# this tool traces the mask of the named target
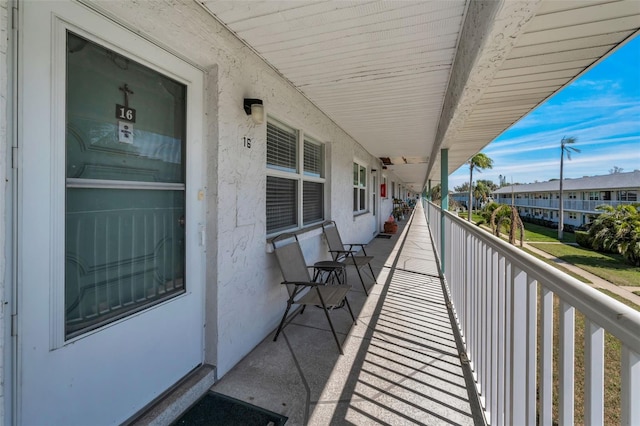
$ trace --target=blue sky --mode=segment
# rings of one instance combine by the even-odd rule
[[[487,169],[480,173],[474,172],[474,180],[487,179],[499,183],[499,175],[507,176],[507,182],[529,183],[559,178],[560,142],[564,136],[577,138],[573,146],[580,149],[581,153],[572,153],[572,160],[564,163],[564,178],[573,178],[607,174],[615,166],[622,168],[624,173],[640,169],[640,35],[631,40],[559,93],[530,113],[498,137],[482,151],[494,160],[493,169]],[[451,190],[469,180],[469,166],[463,165],[449,177],[449,186]]]

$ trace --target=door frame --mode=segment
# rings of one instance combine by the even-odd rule
[[[25,64],[25,46],[38,46],[27,32],[24,3],[20,2],[19,29],[21,33],[9,62],[15,71],[13,82],[15,89],[11,97],[15,114],[12,123],[19,132],[21,137],[13,136],[12,143],[19,147],[18,165],[14,170],[15,180],[11,203],[14,216],[11,220],[14,227],[9,244],[19,248],[12,257],[13,261],[11,287],[15,312],[28,312],[22,293],[24,289],[24,271],[29,263],[29,256],[22,247],[29,226],[23,188],[25,179],[40,179],[49,183],[42,185],[52,216],[44,227],[51,237],[46,239],[51,257],[44,262],[49,268],[47,286],[49,296],[47,317],[51,329],[47,330],[50,352],[71,346],[100,332],[138,317],[188,295],[199,298],[199,350],[200,363],[204,362],[205,284],[204,226],[205,220],[204,191],[206,166],[204,162],[204,72],[171,52],[85,6],[74,2],[47,4],[46,8],[53,29],[50,42],[46,47],[40,46],[45,58],[51,58],[51,68],[46,85],[51,91],[48,97],[50,126],[44,132],[52,142],[50,149],[43,149],[43,155],[50,154],[48,162],[50,169],[26,174],[24,168],[25,155],[35,155],[34,143],[27,143],[30,151],[25,150],[25,136],[24,128],[34,124],[26,117],[23,100],[40,89],[25,87],[25,78],[32,82],[35,77],[25,77],[30,72]],[[188,86],[187,116],[187,145],[185,203],[187,222],[185,233],[188,248],[185,267],[189,272],[191,290],[187,289],[186,293],[68,340],[64,339],[64,316],[60,314],[60,306],[64,314],[64,227],[65,209],[65,103],[66,97],[65,72],[66,38],[61,41],[67,29],[137,61]],[[10,370],[5,376],[5,382],[11,382],[11,391],[6,396],[11,407],[9,417],[14,423],[20,421],[23,388],[24,338],[18,338],[25,333],[25,313],[17,316],[17,337],[12,337]],[[171,65],[166,65],[161,58],[173,57]],[[13,320],[8,331],[13,336]],[[149,54],[143,49],[151,49]],[[166,389],[158,389],[159,394]]]

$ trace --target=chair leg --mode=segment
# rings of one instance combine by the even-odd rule
[[[292,305],[292,303],[288,301],[286,309],[283,316],[273,340],[275,342],[277,339],[284,326],[287,315]]]
[[[328,310],[320,292],[318,290],[318,295],[320,299],[325,315],[327,319],[333,335],[336,343],[338,347],[340,354],[343,355],[344,353],[340,343],[336,332],[330,317]]]
[[[355,263],[355,260],[354,263],[353,267],[354,266],[356,270],[360,280],[366,296],[368,296],[368,292],[365,285],[360,269]]]
[[[367,264],[369,268],[373,279],[375,284],[377,284],[377,280],[373,270],[370,263]],[[362,251],[364,256],[367,256],[367,254],[364,247],[362,247]]]
[[[354,325],[357,325],[357,322],[354,316],[347,298],[346,295],[344,299],[346,306],[347,306],[352,319]]]
[[[377,284],[377,280],[373,270],[370,263],[368,263],[369,268],[375,283]]]

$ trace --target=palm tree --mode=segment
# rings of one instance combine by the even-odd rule
[[[516,232],[519,231],[520,242],[520,246],[523,247],[524,225],[515,206],[510,206],[502,204],[492,210],[490,218],[490,224],[496,236],[500,236],[501,230],[504,224],[509,225],[509,242],[513,245],[515,245],[516,237]]]
[[[628,205],[619,205],[615,208],[609,205],[600,205],[595,208],[603,212],[592,222],[589,232],[592,247],[598,251],[620,253],[632,264],[640,266],[640,203],[635,203]]]
[[[438,200],[441,200],[442,196],[441,189],[441,184],[439,184],[431,188],[430,197],[431,195],[431,201],[434,202]]]
[[[485,183],[487,181],[478,180],[475,187],[473,192],[477,207],[481,203],[486,201],[489,196],[491,192],[491,188]]]
[[[483,153],[479,153],[474,156],[468,161],[470,171],[469,190],[468,218],[468,221],[471,222],[472,211],[473,189],[473,172],[475,168],[479,172],[487,168],[491,169],[493,165],[493,160],[484,154]]]
[[[579,153],[581,150],[570,145],[576,142],[576,138],[572,137],[563,137],[561,141],[561,159],[560,166],[559,199],[559,210],[558,233],[558,240],[563,240],[563,215],[564,211],[563,204],[563,161],[566,152],[567,159],[571,161],[571,151]]]

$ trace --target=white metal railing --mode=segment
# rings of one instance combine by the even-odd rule
[[[444,211],[444,273],[449,294],[488,422],[492,425],[552,425],[553,369],[558,371],[558,407],[559,425],[574,424],[574,389],[575,313],[580,311],[585,317],[584,365],[585,369],[584,424],[604,425],[604,331],[620,339],[622,347],[620,372],[622,381],[620,390],[621,425],[640,425],[640,313],[457,217]],[[442,212],[438,206],[427,204],[425,209],[438,255],[442,260],[441,225]],[[553,357],[554,333],[554,295],[559,299],[558,328],[559,355],[556,363]]]
[[[636,201],[602,200],[587,200],[565,199],[563,202],[564,210],[571,211],[588,212],[597,214],[601,213],[596,208],[601,205],[608,205],[615,208],[619,205],[630,205]],[[513,199],[513,204],[518,207],[543,208],[557,210],[559,207],[559,199],[542,199],[520,198]],[[498,203],[512,205],[512,200],[510,197],[501,197],[494,200]]]

